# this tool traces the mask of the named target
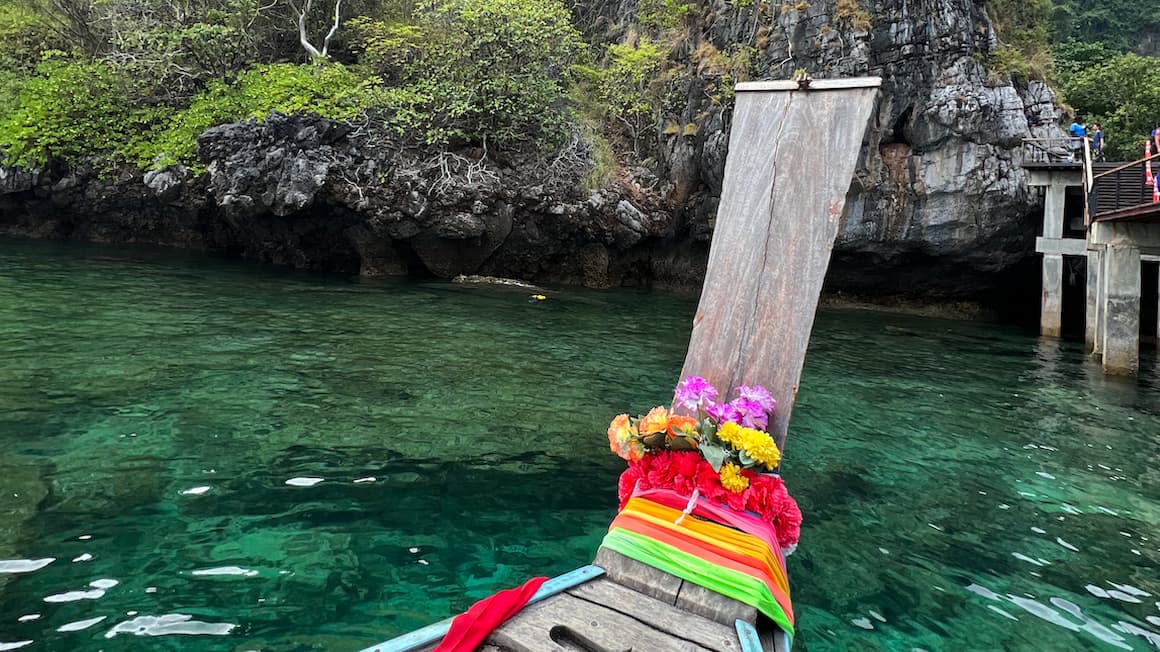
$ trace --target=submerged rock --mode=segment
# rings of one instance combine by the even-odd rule
[[[487,276],[471,275],[459,275],[452,279],[453,283],[475,285],[487,285],[506,286],[538,291],[543,291],[540,287],[520,280]]]

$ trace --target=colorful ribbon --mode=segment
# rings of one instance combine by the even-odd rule
[[[770,618],[792,638],[794,630],[794,619],[784,561],[771,525],[754,517],[732,511],[704,500],[694,502],[691,517],[682,518],[682,509],[695,501],[669,490],[650,490],[635,493],[614,520],[602,545],[616,552],[753,607]]]

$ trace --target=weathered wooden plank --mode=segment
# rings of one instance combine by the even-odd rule
[[[450,628],[453,618],[449,618],[365,649],[361,652],[421,652],[434,648]],[[588,565],[574,570],[546,581],[530,599],[528,604],[533,604],[551,597],[580,584],[598,577],[604,574],[604,570],[598,566]]]
[[[706,648],[689,641],[664,633],[621,613],[567,594],[563,594],[533,606],[526,608],[493,633],[488,640],[492,644],[518,652],[712,652]]]
[[[598,551],[593,563],[606,571],[608,577],[617,583],[671,605],[675,603],[682,583],[681,579],[659,569],[638,562],[616,552],[602,547]]]
[[[876,80],[868,80],[860,86],[832,92],[802,91],[737,93],[722,193],[706,276],[681,377],[699,374],[726,392],[741,384],[761,384],[771,391],[779,405],[769,430],[783,447],[819,296],[864,133],[877,93]]]
[[[712,650],[723,652],[740,650],[736,632],[724,625],[684,611],[649,596],[606,579],[589,582],[569,590],[568,594],[603,606],[646,623],[658,630],[693,642]]]
[[[732,599],[688,581],[684,581],[681,586],[674,607],[719,623],[731,626],[739,620],[753,624],[757,622],[758,611],[753,607]]]

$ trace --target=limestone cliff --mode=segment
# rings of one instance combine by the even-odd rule
[[[803,68],[817,78],[881,75],[884,89],[864,145],[829,279],[830,290],[868,296],[931,299],[985,299],[996,287],[1010,288],[1034,250],[1034,203],[1018,160],[1018,144],[1029,132],[1025,110],[1051,132],[1059,117],[1052,92],[1038,82],[1020,88],[988,72],[985,61],[997,38],[982,7],[969,0],[881,0],[862,6],[851,0],[825,0],[792,4],[705,0],[688,19],[688,41],[674,58],[683,72],[673,77],[649,147],[603,189],[582,191],[580,181],[592,157],[583,141],[550,156],[463,150],[433,156],[317,118],[275,116],[261,124],[246,122],[213,128],[198,140],[205,172],[196,175],[182,167],[109,179],[83,167],[26,173],[0,169],[0,233],[119,242],[150,242],[218,252],[304,268],[368,274],[423,273],[443,277],[478,274],[591,285],[654,284],[695,288],[700,281],[721,186],[730,119],[727,72],[705,62],[716,53],[744,51],[751,62],[749,78],[784,78]],[[576,15],[612,39],[632,39],[633,0],[575,6]]]
[[[1026,110],[1042,135],[1055,135],[1059,114],[1052,91],[1037,81],[1020,88],[989,71],[985,62],[998,40],[982,7],[970,0],[927,2],[880,0],[860,6],[848,0],[779,5],[714,2],[706,15],[705,38],[716,52],[748,46],[758,49],[759,64],[753,74],[759,78],[788,78],[801,67],[816,77],[881,76],[884,81],[878,109],[867,136],[829,277],[830,288],[870,294],[964,296],[988,292],[1033,251],[1035,197],[1030,196],[1017,155],[1021,139],[1030,135]],[[699,125],[695,137],[662,136],[664,157],[671,175],[693,177],[676,185],[705,188],[701,196],[693,195],[694,234],[706,232],[695,223],[711,224],[726,155],[728,111],[704,92],[704,75],[690,82],[685,105],[661,119],[670,123]]]

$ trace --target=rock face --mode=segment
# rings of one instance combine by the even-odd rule
[[[0,233],[101,242],[151,243],[226,254],[304,269],[373,275],[414,274],[451,278],[465,273],[600,286],[650,282],[649,268],[631,262],[647,256],[671,223],[656,197],[629,194],[631,187],[581,192],[576,169],[557,170],[538,156],[497,160],[477,151],[436,153],[411,151],[354,135],[349,127],[316,117],[272,115],[267,121],[229,124],[210,129],[199,137],[199,154],[206,172],[196,175],[182,166],[108,179],[87,168],[25,172],[0,168]]]
[[[687,71],[667,97],[647,165],[631,168],[613,184],[591,193],[579,190],[589,155],[582,145],[557,156],[500,154],[471,150],[434,154],[412,151],[319,118],[275,116],[261,123],[243,122],[212,128],[198,139],[203,175],[179,167],[108,180],[84,168],[30,173],[0,168],[0,233],[119,242],[149,242],[223,253],[302,268],[368,274],[486,275],[588,285],[651,284],[695,288],[701,281],[722,182],[730,119],[729,102],[706,89],[727,85],[704,53],[746,50],[756,62],[751,78],[784,78],[803,67],[817,78],[874,75],[884,78],[880,100],[863,148],[827,284],[833,292],[922,299],[980,299],[1000,287],[1032,287],[1028,300],[1034,302],[1036,277],[1026,270],[1034,249],[1036,199],[1029,194],[1017,153],[1021,139],[1030,135],[1028,113],[1041,125],[1056,125],[1059,116],[1051,90],[1038,83],[1019,88],[989,73],[984,63],[997,38],[986,15],[973,0],[916,3],[911,0],[880,0],[863,8],[848,0],[780,5],[709,0],[693,23]],[[610,21],[631,11],[618,0],[586,7]]]
[[[905,0],[880,0],[864,8],[845,0],[780,5],[716,2],[709,13],[708,42],[715,51],[748,44],[759,52],[755,77],[788,78],[800,67],[819,78],[874,75],[884,79],[879,105],[864,144],[828,280],[831,289],[858,293],[956,297],[985,293],[1008,275],[1026,276],[1022,266],[1032,251],[1036,225],[1035,202],[1017,156],[1021,140],[1032,135],[1025,110],[1041,127],[1038,135],[1056,135],[1059,113],[1051,90],[1036,81],[1021,89],[987,71],[984,61],[998,40],[980,4],[968,0],[916,3]],[[700,125],[693,142],[673,143],[680,135],[668,136],[662,146],[670,175],[695,175],[683,185],[705,187],[702,196],[692,195],[693,233],[708,231],[719,194],[726,146],[727,112],[707,97],[698,78],[689,83],[688,103],[661,119],[671,123]]]

